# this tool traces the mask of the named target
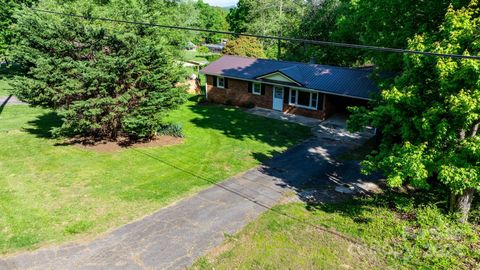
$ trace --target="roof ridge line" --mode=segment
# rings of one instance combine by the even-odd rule
[[[371,70],[363,68],[357,67],[345,67],[332,65],[312,63],[302,62],[283,60],[279,60],[264,58],[258,58],[245,56],[231,55],[222,55],[222,57],[220,58],[226,57],[241,58],[246,59],[250,59],[267,61],[276,62],[289,63],[297,65],[315,66],[326,67],[334,68],[339,69],[344,69],[358,71],[363,71],[370,72]]]

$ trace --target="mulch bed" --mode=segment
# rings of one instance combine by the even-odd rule
[[[159,136],[149,141],[131,142],[126,140],[110,141],[96,141],[94,142],[86,140],[78,140],[78,139],[70,141],[69,143],[78,147],[82,149],[85,149],[103,153],[109,153],[116,152],[127,149],[132,148],[145,148],[162,147],[181,144],[185,141],[181,138],[170,136]]]

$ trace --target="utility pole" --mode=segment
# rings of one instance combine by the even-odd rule
[[[283,18],[283,0],[280,0],[279,10],[279,14],[278,18],[280,23],[279,22],[280,27],[279,36],[282,37]],[[279,38],[278,41],[277,60],[281,60],[281,41]]]
[[[278,44],[277,42],[278,46],[277,55],[277,60],[282,60],[280,59],[281,57],[281,41],[282,40],[278,39]]]

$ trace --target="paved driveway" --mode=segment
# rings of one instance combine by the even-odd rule
[[[0,106],[11,105],[25,105],[27,104],[21,101],[17,98],[13,96],[0,96]]]
[[[182,200],[143,219],[121,227],[89,243],[76,243],[46,248],[33,252],[24,253],[11,257],[0,259],[0,269],[183,269],[191,264],[195,259],[223,242],[225,233],[231,234],[237,232],[248,223],[275,204],[287,194],[302,189],[305,184],[318,184],[326,186],[344,181],[363,183],[363,178],[358,175],[358,163],[339,163],[334,159],[339,155],[355,148],[365,141],[368,135],[353,135],[344,133],[339,127],[326,125],[316,127],[317,136],[258,167],[201,192],[194,196]]]

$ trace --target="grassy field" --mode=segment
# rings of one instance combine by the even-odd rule
[[[101,153],[73,146],[63,145],[61,140],[50,138],[48,130],[60,123],[55,113],[46,110],[24,106],[6,106],[0,116],[0,158],[0,253],[8,253],[19,250],[36,248],[43,245],[71,240],[89,238],[148,214],[172,202],[252,167],[276,153],[283,151],[310,136],[310,131],[305,127],[253,116],[236,109],[217,106],[200,106],[192,101],[169,115],[169,121],[182,124],[186,136],[184,144],[160,148],[128,149],[113,153]]]
[[[436,206],[423,206],[410,196],[395,196],[383,196],[359,199],[331,204],[309,205],[298,203],[277,206],[246,227],[243,231],[233,236],[229,236],[225,244],[197,261],[191,269],[409,269],[477,269],[480,265],[480,253],[479,244],[480,228],[476,225],[459,225],[447,217]],[[331,231],[337,232],[359,241],[362,245],[354,244],[334,234],[320,230],[313,226],[321,226]],[[285,217],[284,214],[294,218]]]
[[[2,96],[6,96],[10,95],[9,89],[10,91],[11,87],[9,84],[9,82],[13,76],[19,74],[19,67],[17,66],[12,66],[8,67],[4,64],[0,64],[0,97]]]
[[[5,80],[0,77],[0,97],[4,96],[8,96],[9,94],[9,90],[11,89],[9,85],[7,80]]]
[[[183,51],[183,56],[186,61],[207,61],[206,56],[205,54],[199,53],[196,51]]]

